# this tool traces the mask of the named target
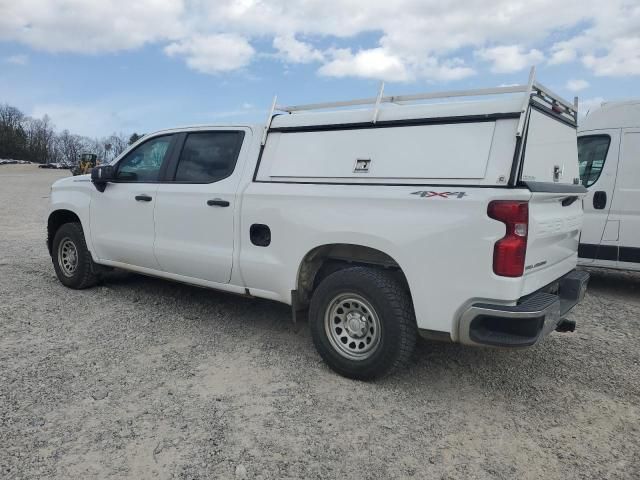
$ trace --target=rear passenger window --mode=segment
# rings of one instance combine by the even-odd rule
[[[593,136],[583,136],[578,138],[578,147],[579,169],[581,182],[585,187],[589,187],[597,181],[601,173],[605,163],[610,141],[609,135],[595,135]]]
[[[179,159],[174,181],[189,183],[212,183],[224,179],[233,173],[245,133],[241,131],[216,131],[214,132],[198,132],[188,134]]]

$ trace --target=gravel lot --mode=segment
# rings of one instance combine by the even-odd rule
[[[130,274],[115,273],[100,286],[83,292],[66,289],[57,281],[44,242],[49,185],[67,171],[39,170],[30,165],[0,166],[0,478],[371,478],[636,479],[640,477],[640,274],[592,271],[592,282],[586,300],[571,313],[579,328],[572,334],[554,334],[541,345],[522,351],[504,351],[420,342],[410,369],[385,380],[366,384],[341,378],[326,368],[313,348],[306,323],[294,332],[286,305],[248,299]]]

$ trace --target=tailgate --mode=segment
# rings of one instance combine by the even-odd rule
[[[579,182],[576,128],[561,117],[532,106],[530,112],[520,179],[533,192],[529,204],[529,230],[525,263],[525,295],[551,283],[574,268],[577,263],[577,253],[582,222],[582,197],[586,194],[586,190]]]
[[[571,195],[545,192],[532,192],[532,196],[529,202],[529,232],[527,242],[527,251],[525,261],[525,295],[541,288],[556,280],[561,276],[575,268],[577,263],[577,253],[582,222],[582,202],[576,194]]]

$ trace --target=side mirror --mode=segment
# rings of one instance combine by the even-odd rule
[[[91,180],[94,185],[98,191],[103,192],[105,189],[108,182],[115,180],[116,176],[116,172],[115,168],[111,165],[103,165],[92,168],[91,173]]]

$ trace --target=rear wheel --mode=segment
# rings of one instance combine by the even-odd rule
[[[68,223],[63,225],[57,230],[53,240],[51,254],[54,267],[57,276],[61,283],[70,288],[79,289],[87,288],[96,284],[99,278],[96,272],[97,268],[86,245],[83,229],[79,223]]]
[[[406,365],[415,347],[417,329],[411,300],[406,288],[388,272],[371,268],[355,267],[337,271],[323,279],[313,295],[310,307],[310,326],[313,340],[317,350],[328,365],[341,375],[356,379],[371,379],[380,377]]]

